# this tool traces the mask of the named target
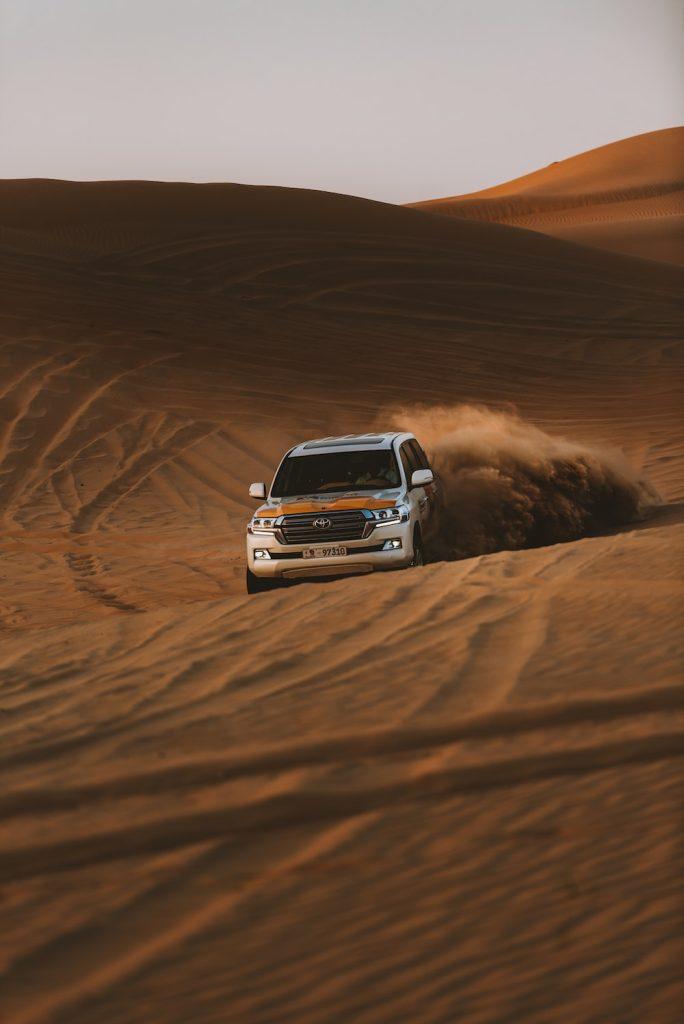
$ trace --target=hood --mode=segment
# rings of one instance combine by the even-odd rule
[[[275,498],[260,506],[256,512],[254,517],[276,517],[282,514],[295,513],[302,513],[357,509],[378,509],[392,507],[399,501],[402,495],[401,487],[373,492],[365,491],[355,491],[335,492],[327,494],[302,495],[285,498]]]

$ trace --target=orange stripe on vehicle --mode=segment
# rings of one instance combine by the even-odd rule
[[[329,502],[300,502],[259,510],[256,514],[256,518],[273,518],[282,514],[299,513],[310,513],[337,510],[368,509],[377,509],[394,507],[395,501],[391,499],[359,498],[344,498]]]

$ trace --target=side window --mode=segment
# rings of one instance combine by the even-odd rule
[[[430,467],[428,460],[425,453],[416,439],[415,438],[408,442],[412,451],[418,468],[425,469],[429,469]]]
[[[410,488],[412,474],[415,469],[419,468],[416,461],[415,456],[410,446],[410,442],[403,442],[400,448],[400,455],[406,479],[407,484]]]

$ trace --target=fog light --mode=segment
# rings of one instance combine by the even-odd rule
[[[388,539],[384,544],[382,550],[394,550],[402,548],[402,544],[401,539]]]
[[[254,553],[254,559],[257,560],[270,559],[270,552],[266,549],[255,549],[253,555]]]

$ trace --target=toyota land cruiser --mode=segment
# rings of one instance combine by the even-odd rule
[[[303,442],[286,453],[278,468],[268,494],[264,482],[250,484],[249,496],[262,502],[247,527],[247,591],[254,594],[288,580],[348,575],[420,565],[424,560],[424,543],[434,522],[437,484],[424,451],[411,433],[390,433],[331,437]]]

